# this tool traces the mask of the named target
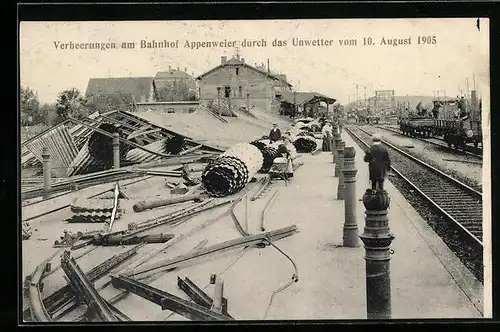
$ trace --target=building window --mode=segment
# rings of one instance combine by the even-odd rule
[[[242,87],[243,86],[239,86],[239,90],[238,88],[239,92],[239,97],[241,98],[243,94]]]
[[[239,75],[239,68],[236,68],[236,75]]]

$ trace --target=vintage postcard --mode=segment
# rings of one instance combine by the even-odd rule
[[[472,18],[239,20],[217,21],[21,21],[19,31],[22,230],[22,300],[20,304],[23,323],[54,322],[153,321],[342,320],[454,318],[492,318],[491,233],[489,19]]]

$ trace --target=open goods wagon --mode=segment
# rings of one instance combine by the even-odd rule
[[[470,113],[465,116],[459,115],[458,100],[434,101],[434,108],[431,114],[424,116],[411,116],[399,119],[399,126],[402,133],[409,136],[433,137],[441,139],[447,143],[449,147],[453,147],[459,149],[464,149],[466,144],[470,143],[477,147],[482,141],[482,136],[480,110],[479,105],[472,104],[470,108]]]

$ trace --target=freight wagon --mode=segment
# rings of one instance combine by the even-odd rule
[[[459,149],[464,149],[466,144],[470,143],[477,147],[482,141],[481,118],[480,104],[474,102],[468,107],[469,111],[466,116],[460,115],[459,105],[459,101],[455,99],[447,100],[433,101],[434,107],[432,111],[424,116],[410,116],[399,119],[399,126],[402,133],[409,136],[432,137],[441,139],[447,143],[449,147],[453,147]]]

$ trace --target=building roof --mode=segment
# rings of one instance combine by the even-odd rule
[[[119,77],[117,78],[91,78],[89,81],[86,92],[86,97],[96,94],[110,94],[117,93],[132,94],[137,101],[140,101],[142,96],[149,96],[154,81],[153,77]]]
[[[224,66],[242,66],[248,68],[266,76],[274,80],[280,81],[284,83],[290,87],[293,86],[288,82],[286,80],[286,76],[284,75],[278,75],[270,73],[267,72],[261,69],[251,66],[244,62],[233,57],[233,58],[226,61],[224,65],[221,64],[215,67],[201,75],[195,78],[198,80],[200,80],[205,76],[215,71]]]
[[[285,91],[281,93],[282,97],[281,101],[288,103],[293,104],[294,102],[300,105],[306,103],[312,103],[318,101],[323,101],[332,104],[337,100],[335,99],[316,92],[299,92]]]
[[[189,79],[193,77],[184,71],[179,70],[175,69],[170,69],[172,70],[158,72],[155,77],[155,79],[182,79]]]

